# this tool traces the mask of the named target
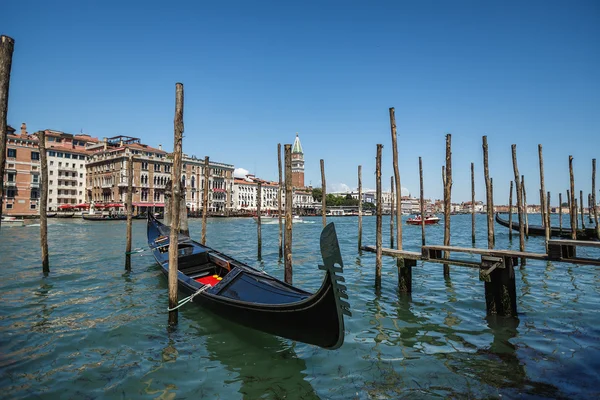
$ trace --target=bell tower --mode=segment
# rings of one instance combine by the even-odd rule
[[[292,163],[292,183],[293,187],[297,188],[301,188],[305,187],[304,182],[304,158],[303,151],[297,132],[296,137],[292,147],[291,161]]]

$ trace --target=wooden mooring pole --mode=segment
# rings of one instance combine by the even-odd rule
[[[597,237],[600,241],[600,226],[598,220],[598,216],[596,196],[596,161],[595,157],[592,161],[592,200],[594,219],[596,234]]]
[[[14,39],[4,35],[0,35],[0,216],[3,212],[4,184],[4,176],[6,161],[7,131],[7,120],[10,78],[12,62],[12,58],[14,49]]]
[[[390,248],[393,249],[394,247],[394,205],[395,201],[394,196],[394,178],[392,175],[391,179],[390,200]]]
[[[262,234],[261,223],[261,213],[262,191],[262,183],[259,181],[257,185],[257,256],[258,260],[261,260],[262,252],[262,237],[261,232]]]
[[[472,238],[472,243],[474,246],[476,242],[475,225],[475,187],[474,168],[474,164],[472,161],[471,166],[471,216]],[[425,244],[423,241],[423,245]]]
[[[546,211],[547,209],[546,216],[546,225],[549,226],[550,226],[550,209],[551,211],[550,204],[551,204],[550,197],[551,195],[549,190],[545,198],[546,202]],[[549,238],[549,231],[548,233],[548,240]],[[546,242],[546,248],[547,246],[547,240]],[[547,255],[547,251],[546,249],[546,253]]]
[[[358,212],[358,249],[360,253],[362,249],[362,202],[363,204],[362,197],[362,167],[360,164],[358,167],[358,195],[359,199]]]
[[[576,240],[577,230],[577,213],[576,215],[577,209],[575,203],[574,175],[573,170],[573,158],[570,154],[569,159],[570,186],[570,197],[569,195],[570,203],[570,215],[571,237],[572,240]]]
[[[132,208],[133,186],[133,154],[130,154],[128,158],[127,171],[127,184],[126,207],[127,216],[126,239],[126,270],[130,270],[131,264],[132,233]]]
[[[516,144],[512,144],[512,155],[513,167],[515,178],[516,193],[517,201],[517,205],[519,224],[519,229],[520,251],[524,252],[525,247],[524,238],[524,215],[523,204],[522,187],[520,182],[520,178],[517,161]],[[521,266],[524,266],[526,263],[526,259],[521,257]]]
[[[559,192],[559,233],[562,234],[562,193]]]
[[[591,224],[593,224],[592,211],[592,206],[591,193],[588,193],[588,222]]]
[[[422,163],[422,159],[423,158],[419,157],[419,165],[420,187],[420,203],[421,225],[422,246],[426,245],[425,226],[425,216],[424,199],[423,174]]]
[[[580,190],[580,200],[579,205],[580,203],[581,222],[581,227],[584,231],[586,228],[585,229],[584,213],[584,207],[583,196],[583,192],[584,191]]]
[[[205,155],[204,170],[204,178],[203,199],[202,222],[201,240],[201,244],[204,245],[206,244],[206,230],[208,205],[209,183],[209,174],[210,170],[209,165],[209,157]]]
[[[277,147],[278,155],[278,163],[279,181],[277,198],[278,204],[278,212],[279,234],[279,258],[281,259],[283,256],[283,235],[282,212],[282,187],[283,183],[282,176],[281,150],[281,145],[279,142]]]
[[[446,134],[446,158],[444,186],[444,246],[450,246],[450,224],[451,202],[452,173],[451,162],[451,134]],[[445,277],[449,277],[450,273],[449,265],[445,263],[443,268]],[[445,251],[444,258],[449,258],[449,252]]]
[[[493,216],[494,212],[493,207],[493,199],[489,173],[488,152],[488,148],[487,135],[482,137],[483,142],[482,146],[483,150],[484,176],[486,188],[486,200],[487,222],[488,249],[493,249],[495,240],[494,239],[494,221]]]
[[[525,224],[525,234],[527,238],[529,238],[529,234],[528,213],[527,200],[526,191],[525,180],[524,175],[521,175],[521,190],[523,198],[523,208]]]
[[[178,240],[180,216],[181,181],[182,163],[182,137],[184,129],[183,115],[184,107],[184,92],[182,83],[176,83],[176,100],[174,126],[173,166],[171,179],[172,183],[171,220],[170,232],[168,284],[169,290],[169,316],[168,321],[170,326],[178,324],[178,312],[176,308],[178,304],[178,282],[177,278],[178,270]]]
[[[545,194],[546,192],[545,187],[544,170],[543,157],[543,153],[542,144],[538,144],[539,167],[540,173],[540,186],[541,190],[540,195],[542,218],[542,224],[545,229],[545,239],[546,253],[547,251],[547,243],[550,237],[549,215],[550,211],[547,206],[547,202],[545,198]]]
[[[512,179],[510,183],[509,200],[509,214],[508,218],[509,222],[509,241],[513,242],[512,241],[512,235],[513,237],[512,230],[512,223],[513,205],[512,207],[513,201],[513,182]]]
[[[380,286],[381,282],[382,260],[382,210],[381,179],[381,160],[383,144],[377,144],[376,167],[376,278],[375,282],[376,286]]]
[[[292,181],[291,156],[291,144],[284,144],[285,170],[285,229],[284,252],[284,260],[285,264],[284,269],[284,281],[291,285],[293,280],[292,278],[293,274],[292,267],[292,216],[293,204]]]
[[[324,161],[322,158],[320,161],[321,172],[322,184],[322,221],[323,227],[325,227],[327,222],[326,219],[326,182],[324,165]]]
[[[38,131],[38,141],[40,157],[41,175],[40,206],[39,204],[40,222],[40,232],[41,246],[42,266],[44,275],[49,274],[49,256],[47,236],[47,210],[48,188],[48,171],[47,156],[45,140],[45,131]]]
[[[508,257],[488,257],[482,256],[480,278],[485,281],[484,285],[485,289],[486,309],[487,315],[499,315],[505,317],[517,317],[517,306],[516,289],[514,269],[514,261],[518,258]],[[483,268],[487,268],[486,272]]]
[[[392,144],[393,162],[396,192],[396,241],[398,250],[402,250],[403,246],[402,225],[402,208],[401,195],[402,189],[399,169],[398,164],[397,135],[395,116],[395,110],[392,106],[389,110],[390,124]],[[398,257],[397,261],[398,275],[398,284],[399,292],[404,293],[412,293],[412,266],[414,263]]]

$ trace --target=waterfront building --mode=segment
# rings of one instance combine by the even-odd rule
[[[3,215],[26,216],[33,216],[39,214],[39,204],[41,177],[41,171],[39,151],[38,146],[38,138],[34,135],[28,135],[25,122],[21,126],[20,133],[14,133],[17,131],[9,125],[7,128],[7,136],[6,157],[3,190]]]
[[[53,130],[45,130],[47,155],[48,179],[48,202],[47,207],[48,211],[56,211],[65,204],[74,205],[85,203],[87,195],[87,179],[86,168],[87,160],[92,151],[88,147],[93,148],[98,143],[98,139],[86,134],[71,134]]]
[[[218,213],[228,213],[236,208],[234,198],[234,177],[233,179],[234,165],[213,161],[209,157],[208,206],[207,211]],[[192,212],[197,212],[202,210],[203,206],[203,192],[205,185],[205,163],[204,158],[199,158],[183,154],[183,160],[182,187],[187,207]]]
[[[279,186],[277,182],[268,181],[258,178],[251,174],[247,174],[244,178],[234,178],[233,195],[234,208],[239,211],[245,210],[248,211],[257,211],[257,203],[258,183],[261,182],[261,210],[267,212],[278,211],[277,195]],[[285,193],[282,193],[282,209],[284,206]]]
[[[125,203],[128,184],[127,167],[129,156],[134,155],[133,170],[133,207],[140,207],[144,210],[151,207],[160,209],[164,207],[164,194],[167,183],[171,176],[172,161],[167,158],[167,152],[163,151],[160,145],[158,149],[141,143],[139,138],[120,135],[108,138],[94,146],[87,146],[91,153],[86,167],[87,175],[87,190],[86,201],[90,203]]]
[[[278,182],[268,181],[258,178],[251,174],[247,174],[244,178],[235,178],[234,183],[234,206],[236,210],[256,211],[257,207],[257,190],[258,182],[262,182],[261,195],[261,210],[267,212],[278,211],[277,195],[279,186]],[[308,188],[303,189],[293,188],[292,193],[292,207],[295,213],[300,214],[314,213],[316,208],[322,203],[315,201],[312,195],[312,190]],[[282,188],[282,211],[285,207],[286,198],[285,193],[285,188]]]

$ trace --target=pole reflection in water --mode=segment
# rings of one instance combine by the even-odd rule
[[[47,332],[49,329],[51,324],[49,322],[53,309],[53,307],[47,304],[50,291],[55,287],[45,278],[44,278],[40,284],[39,289],[35,290],[34,293],[36,300],[36,307],[40,310],[35,314],[39,317],[39,321],[33,323],[32,328],[33,331],[42,332]]]

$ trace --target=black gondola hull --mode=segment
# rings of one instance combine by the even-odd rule
[[[571,229],[567,227],[559,228],[561,227],[550,227],[550,237],[559,237],[569,239],[571,238]],[[595,229],[577,229],[577,240],[596,240]],[[520,223],[514,221],[510,225],[508,220],[502,219],[497,212],[495,218],[497,223],[505,227],[510,228],[516,231],[520,231]],[[543,226],[530,224],[528,227],[528,234],[532,236],[545,236],[545,229]]]
[[[188,295],[194,294],[193,303],[222,317],[244,326],[281,337],[330,349],[339,348],[344,342],[344,327],[343,314],[349,315],[348,306],[340,297],[346,297],[345,287],[336,282],[344,280],[337,273],[343,269],[336,267],[319,267],[325,271],[325,277],[319,290],[313,294],[292,286],[225,255],[191,240],[180,234],[179,243],[189,256],[200,255],[204,252],[214,253],[231,263],[232,269],[218,285],[209,288],[203,287],[182,271],[182,264],[185,268],[186,259],[179,257],[178,287]],[[161,235],[165,244],[166,227],[149,215],[148,222],[148,241],[154,255],[164,274],[168,277],[168,251],[159,252],[155,243],[157,237]]]

